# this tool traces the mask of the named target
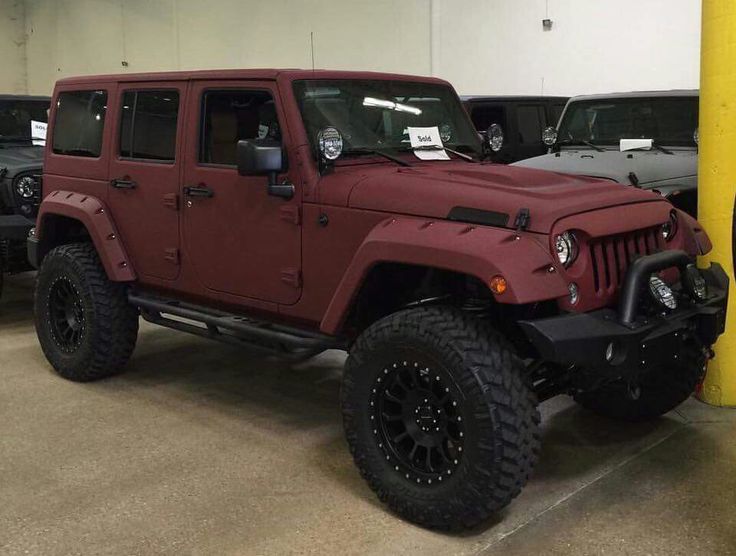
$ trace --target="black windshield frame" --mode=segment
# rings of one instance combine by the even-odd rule
[[[450,139],[442,142],[449,147],[477,156],[482,156],[482,145],[479,136],[458,97],[452,88],[442,84],[416,81],[354,79],[309,79],[293,81],[293,89],[306,133],[314,153],[318,152],[318,132],[325,127],[335,127],[342,133],[345,151],[356,150],[380,150],[395,153],[406,149],[410,144],[404,128],[412,123],[415,127],[450,126]],[[365,104],[367,98],[396,103],[397,107],[389,108]]]
[[[560,121],[558,128],[558,138],[561,145],[580,146],[585,140],[600,146],[618,146],[620,139],[652,139],[657,145],[677,147],[695,147],[694,134],[698,126],[699,100],[697,96],[678,96],[656,97],[645,97],[613,98],[570,101]]]

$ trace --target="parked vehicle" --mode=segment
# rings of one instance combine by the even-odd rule
[[[516,163],[521,166],[609,179],[624,184],[659,192],[677,207],[693,216],[697,216],[697,156],[699,95],[697,90],[623,93],[574,97],[569,102],[556,129],[546,129],[545,140],[550,147],[549,154]]]
[[[26,241],[28,233],[35,224],[35,218],[40,200],[40,177],[44,152],[43,146],[45,137],[42,133],[45,129],[50,101],[49,97],[18,95],[0,95],[0,294],[2,293],[3,277],[4,273],[16,273],[31,269],[26,254]],[[34,128],[40,132],[35,135],[31,135]]]
[[[28,242],[30,260],[38,267],[35,315],[40,346],[57,374],[74,381],[97,380],[122,371],[135,346],[140,315],[152,323],[293,358],[309,357],[331,347],[348,350],[341,397],[345,431],[356,465],[377,496],[403,517],[432,528],[473,527],[510,502],[528,481],[540,450],[538,402],[559,394],[570,394],[585,407],[615,418],[638,421],[662,415],[687,398],[701,379],[714,341],[723,332],[728,279],[719,265],[698,271],[693,260],[712,249],[706,234],[693,219],[650,192],[590,179],[481,162],[484,148],[453,88],[443,80],[377,73],[286,70],[228,70],[70,78],[59,81],[54,92],[38,225]]]
[[[507,164],[546,153],[548,148],[542,141],[542,131],[550,126],[556,126],[569,97],[555,96],[464,96],[462,100],[476,129],[483,133],[494,125],[499,127],[503,135],[502,145],[497,152],[490,152],[490,158],[495,162]]]

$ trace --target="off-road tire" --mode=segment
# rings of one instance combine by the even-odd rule
[[[37,334],[43,351],[48,360],[59,375],[73,381],[84,382],[104,378],[119,373],[127,362],[135,346],[138,330],[138,310],[127,302],[126,285],[109,280],[93,245],[88,243],[74,243],[60,246],[49,252],[43,260],[37,279],[35,294],[35,322]],[[57,339],[51,316],[55,314],[51,308],[52,293],[62,284],[81,312],[83,326],[79,330],[79,339],[72,347]]]
[[[638,397],[630,395],[631,388],[627,382],[619,381],[609,383],[595,390],[576,393],[573,397],[576,402],[585,408],[598,414],[613,419],[631,422],[639,422],[654,419],[674,409],[686,400],[694,391],[697,385],[703,379],[705,359],[699,349],[694,346],[688,346],[678,354],[678,359],[667,365],[660,365],[646,372],[639,380],[634,389],[638,386]]]
[[[341,395],[342,411],[347,441],[357,467],[379,499],[404,518],[428,528],[456,530],[473,527],[486,521],[493,513],[509,504],[527,482],[537,460],[540,446],[539,421],[536,398],[523,380],[523,365],[505,338],[485,323],[456,309],[447,307],[426,307],[401,311],[376,322],[362,333],[352,347],[346,364]],[[419,482],[405,467],[399,470],[376,433],[374,414],[375,385],[391,378],[395,364],[412,366],[414,356],[429,367],[443,369],[443,379],[450,378],[449,390],[457,400],[458,415],[462,415],[466,433],[459,462],[455,459],[453,472],[429,485],[426,479]],[[429,379],[439,379],[430,371]]]

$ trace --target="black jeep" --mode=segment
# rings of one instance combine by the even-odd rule
[[[50,97],[16,95],[0,95],[0,294],[2,291],[3,273],[16,273],[32,269],[27,261],[25,241],[30,230],[34,225],[40,199],[40,179],[44,154],[45,131],[50,103]]]

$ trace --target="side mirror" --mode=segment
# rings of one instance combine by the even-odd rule
[[[277,184],[278,174],[287,169],[287,162],[283,152],[281,143],[272,139],[251,139],[238,141],[236,157],[238,174],[244,176],[268,175],[268,194],[288,199],[294,196],[294,186],[287,182]]]
[[[502,127],[495,123],[489,126],[485,133],[486,140],[492,152],[499,152],[503,146],[504,140],[504,135]]]
[[[550,126],[545,128],[542,134],[542,141],[546,146],[550,147],[554,146],[557,142],[558,136],[557,131],[555,127]]]

